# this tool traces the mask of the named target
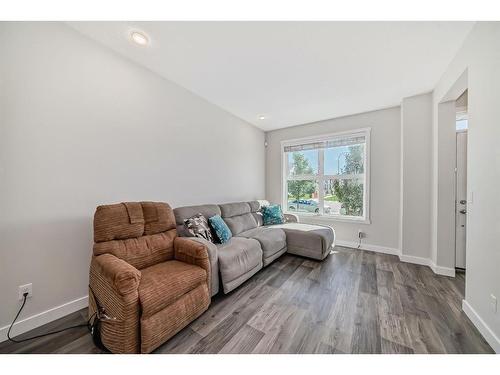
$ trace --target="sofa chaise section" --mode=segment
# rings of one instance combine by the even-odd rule
[[[284,213],[285,222],[282,224],[263,226],[263,228],[276,229],[283,230],[286,235],[286,240],[287,252],[293,254],[319,260],[323,260],[328,256],[330,249],[334,246],[335,236],[335,232],[332,227],[324,225],[299,223],[299,219],[297,215],[293,214]],[[269,205],[269,202],[265,200],[248,202],[257,220],[262,217],[261,212],[262,206]]]
[[[274,225],[270,228],[281,229],[286,233],[287,248],[289,253],[319,260],[325,259],[334,245],[335,235],[333,228],[327,226],[294,222],[283,223],[285,224]]]

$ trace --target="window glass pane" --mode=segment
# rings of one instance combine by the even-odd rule
[[[364,189],[363,178],[357,179],[326,179],[324,182],[324,196],[325,214],[345,216],[363,216],[363,205]]]
[[[356,174],[360,174],[364,173],[364,154],[365,144],[358,144],[358,145],[334,147],[325,149],[324,154],[324,174],[327,175]]]
[[[314,180],[289,180],[287,183],[287,211],[298,212],[317,213],[319,212],[318,197],[318,182]]]
[[[288,160],[288,176],[314,175],[318,175],[318,150],[309,150],[307,151],[303,151],[291,152],[287,154]]]
[[[461,119],[456,121],[456,130],[464,130],[468,129],[468,120],[466,119]]]

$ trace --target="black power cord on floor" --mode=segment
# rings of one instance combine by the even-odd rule
[[[92,315],[88,320],[86,324],[74,325],[66,328],[51,332],[19,340],[11,337],[10,333],[14,325],[25,305],[27,300],[28,293],[23,293],[23,301],[21,306],[19,310],[9,328],[7,335],[7,339],[15,343],[20,343],[39,338],[59,333],[68,330],[78,328],[86,327],[91,331],[91,320],[95,317],[96,313],[92,314]]]

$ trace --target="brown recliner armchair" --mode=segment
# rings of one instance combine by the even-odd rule
[[[108,316],[115,320],[101,322],[101,335],[103,344],[113,353],[149,353],[163,343],[204,312],[210,304],[210,264],[206,247],[198,242],[177,236],[175,220],[171,207],[167,203],[145,202],[130,202],[97,207],[94,217],[94,238],[93,255],[90,267],[89,315],[93,315],[96,310],[96,298]]]

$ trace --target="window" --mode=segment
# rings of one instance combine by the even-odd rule
[[[467,111],[465,110],[460,110],[462,111],[457,111],[456,118],[456,131],[464,131],[468,129],[468,120]]]
[[[355,131],[282,142],[283,178],[283,200],[282,204],[285,212],[290,212],[302,215],[316,215],[326,218],[368,222],[369,218],[368,212],[369,162],[368,158],[369,150],[370,129],[362,129]]]

